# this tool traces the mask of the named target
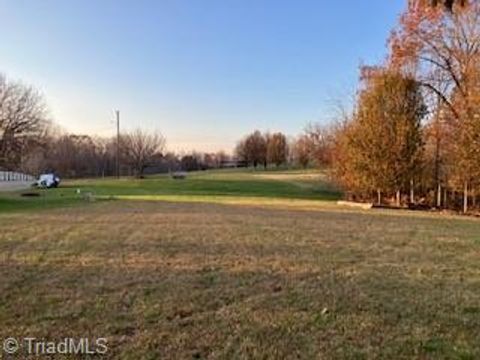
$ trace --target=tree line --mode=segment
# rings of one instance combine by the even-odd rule
[[[280,132],[262,132],[258,130],[246,135],[238,142],[234,151],[235,158],[241,163],[248,167],[261,168],[286,166],[289,167],[299,167],[303,168],[312,167],[329,168],[332,164],[332,146],[334,139],[332,129],[328,126],[323,126],[319,124],[308,124],[303,133],[296,137],[290,137]]]
[[[160,132],[138,129],[121,133],[120,137],[102,137],[67,133],[54,124],[49,118],[46,104],[41,94],[34,88],[17,81],[12,81],[0,74],[0,170],[21,171],[35,176],[45,172],[55,172],[66,178],[129,175],[141,177],[147,173],[160,173],[183,170],[188,171],[220,168],[232,158],[223,152],[209,153],[194,152],[183,154],[177,154],[166,151],[166,140]]]
[[[333,135],[329,128],[313,124],[308,126],[302,135],[294,138],[280,132],[264,133],[257,130],[241,139],[231,155],[221,151],[214,153],[205,153],[193,151],[184,155],[166,151],[166,139],[159,132],[149,132],[139,129],[123,133],[118,137],[103,137],[69,133],[56,126],[49,118],[46,104],[40,93],[35,89],[20,82],[8,80],[3,74],[0,78],[0,169],[20,171],[35,175],[45,172],[57,172],[60,176],[69,178],[126,175],[142,176],[145,174],[184,170],[189,171],[202,170],[226,167],[289,166],[307,167],[316,166],[326,167],[331,165],[332,158],[331,147]]]
[[[181,154],[166,151],[166,139],[158,132],[138,129],[122,133],[119,137],[103,137],[68,133],[57,126],[49,118],[45,100],[37,90],[20,82],[7,79],[5,75],[0,75],[0,169],[19,171],[34,175],[38,175],[45,172],[54,172],[65,178],[112,176],[119,175],[131,175],[141,177],[145,174],[184,170],[189,171],[202,170],[226,167],[270,166],[326,166],[330,160],[326,155],[327,143],[332,140],[326,136],[325,128],[317,125],[309,125],[304,134],[296,138],[291,138],[281,132],[265,133],[256,130],[239,141],[232,155],[221,151],[214,153],[193,152]]]
[[[158,132],[137,129],[120,134],[118,165],[117,161],[117,137],[99,137],[84,135],[71,134],[59,131],[47,131],[41,144],[27,152],[23,160],[17,168],[27,173],[37,175],[44,172],[54,172],[65,178],[98,177],[117,176],[115,175],[142,177],[149,174],[165,173],[179,171],[195,171],[219,168],[231,158],[223,152],[211,153],[191,152],[182,154],[166,151],[166,139]]]

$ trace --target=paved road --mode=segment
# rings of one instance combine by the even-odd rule
[[[30,188],[33,182],[31,181],[0,181],[0,192],[9,191],[14,191],[26,189]]]

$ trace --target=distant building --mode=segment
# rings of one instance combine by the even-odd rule
[[[231,160],[222,161],[220,167],[221,168],[243,168],[247,167],[247,163],[244,161],[239,160],[235,159],[231,159]]]

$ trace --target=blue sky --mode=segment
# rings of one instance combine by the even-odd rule
[[[159,130],[166,136],[169,149],[212,151],[222,149],[230,151],[240,135],[256,129],[285,132],[292,135],[299,134],[308,122],[325,122],[331,117],[333,100],[349,96],[357,81],[359,64],[379,62],[384,58],[386,38],[405,4],[406,0],[351,0],[337,1],[315,0],[128,0],[0,0],[0,20],[2,24],[0,39],[0,72],[38,87],[45,94],[53,120],[69,131],[108,136],[114,133],[114,109],[121,109],[123,129],[139,127]]]

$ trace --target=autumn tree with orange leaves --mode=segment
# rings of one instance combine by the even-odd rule
[[[344,156],[336,161],[336,171],[345,189],[355,192],[357,197],[367,199],[375,193],[378,203],[382,203],[382,195],[394,196],[396,205],[401,206],[401,193],[411,192],[411,187],[421,163],[423,144],[421,122],[425,114],[425,108],[418,84],[413,78],[385,69],[374,69],[363,80],[363,87],[359,94],[357,108],[350,124],[340,136],[337,151]]]
[[[452,4],[450,12],[421,0],[409,1],[408,9],[401,17],[399,26],[394,31],[390,40],[391,48],[389,66],[413,75],[424,88],[426,95],[430,98],[432,116],[431,123],[438,122],[431,127],[437,129],[436,134],[446,135],[448,139],[436,139],[437,143],[443,143],[447,146],[450,163],[449,183],[441,184],[445,187],[463,191],[463,211],[468,212],[469,203],[474,201],[480,175],[480,113],[480,1],[458,1]],[[444,122],[439,124],[437,115],[443,111]]]

